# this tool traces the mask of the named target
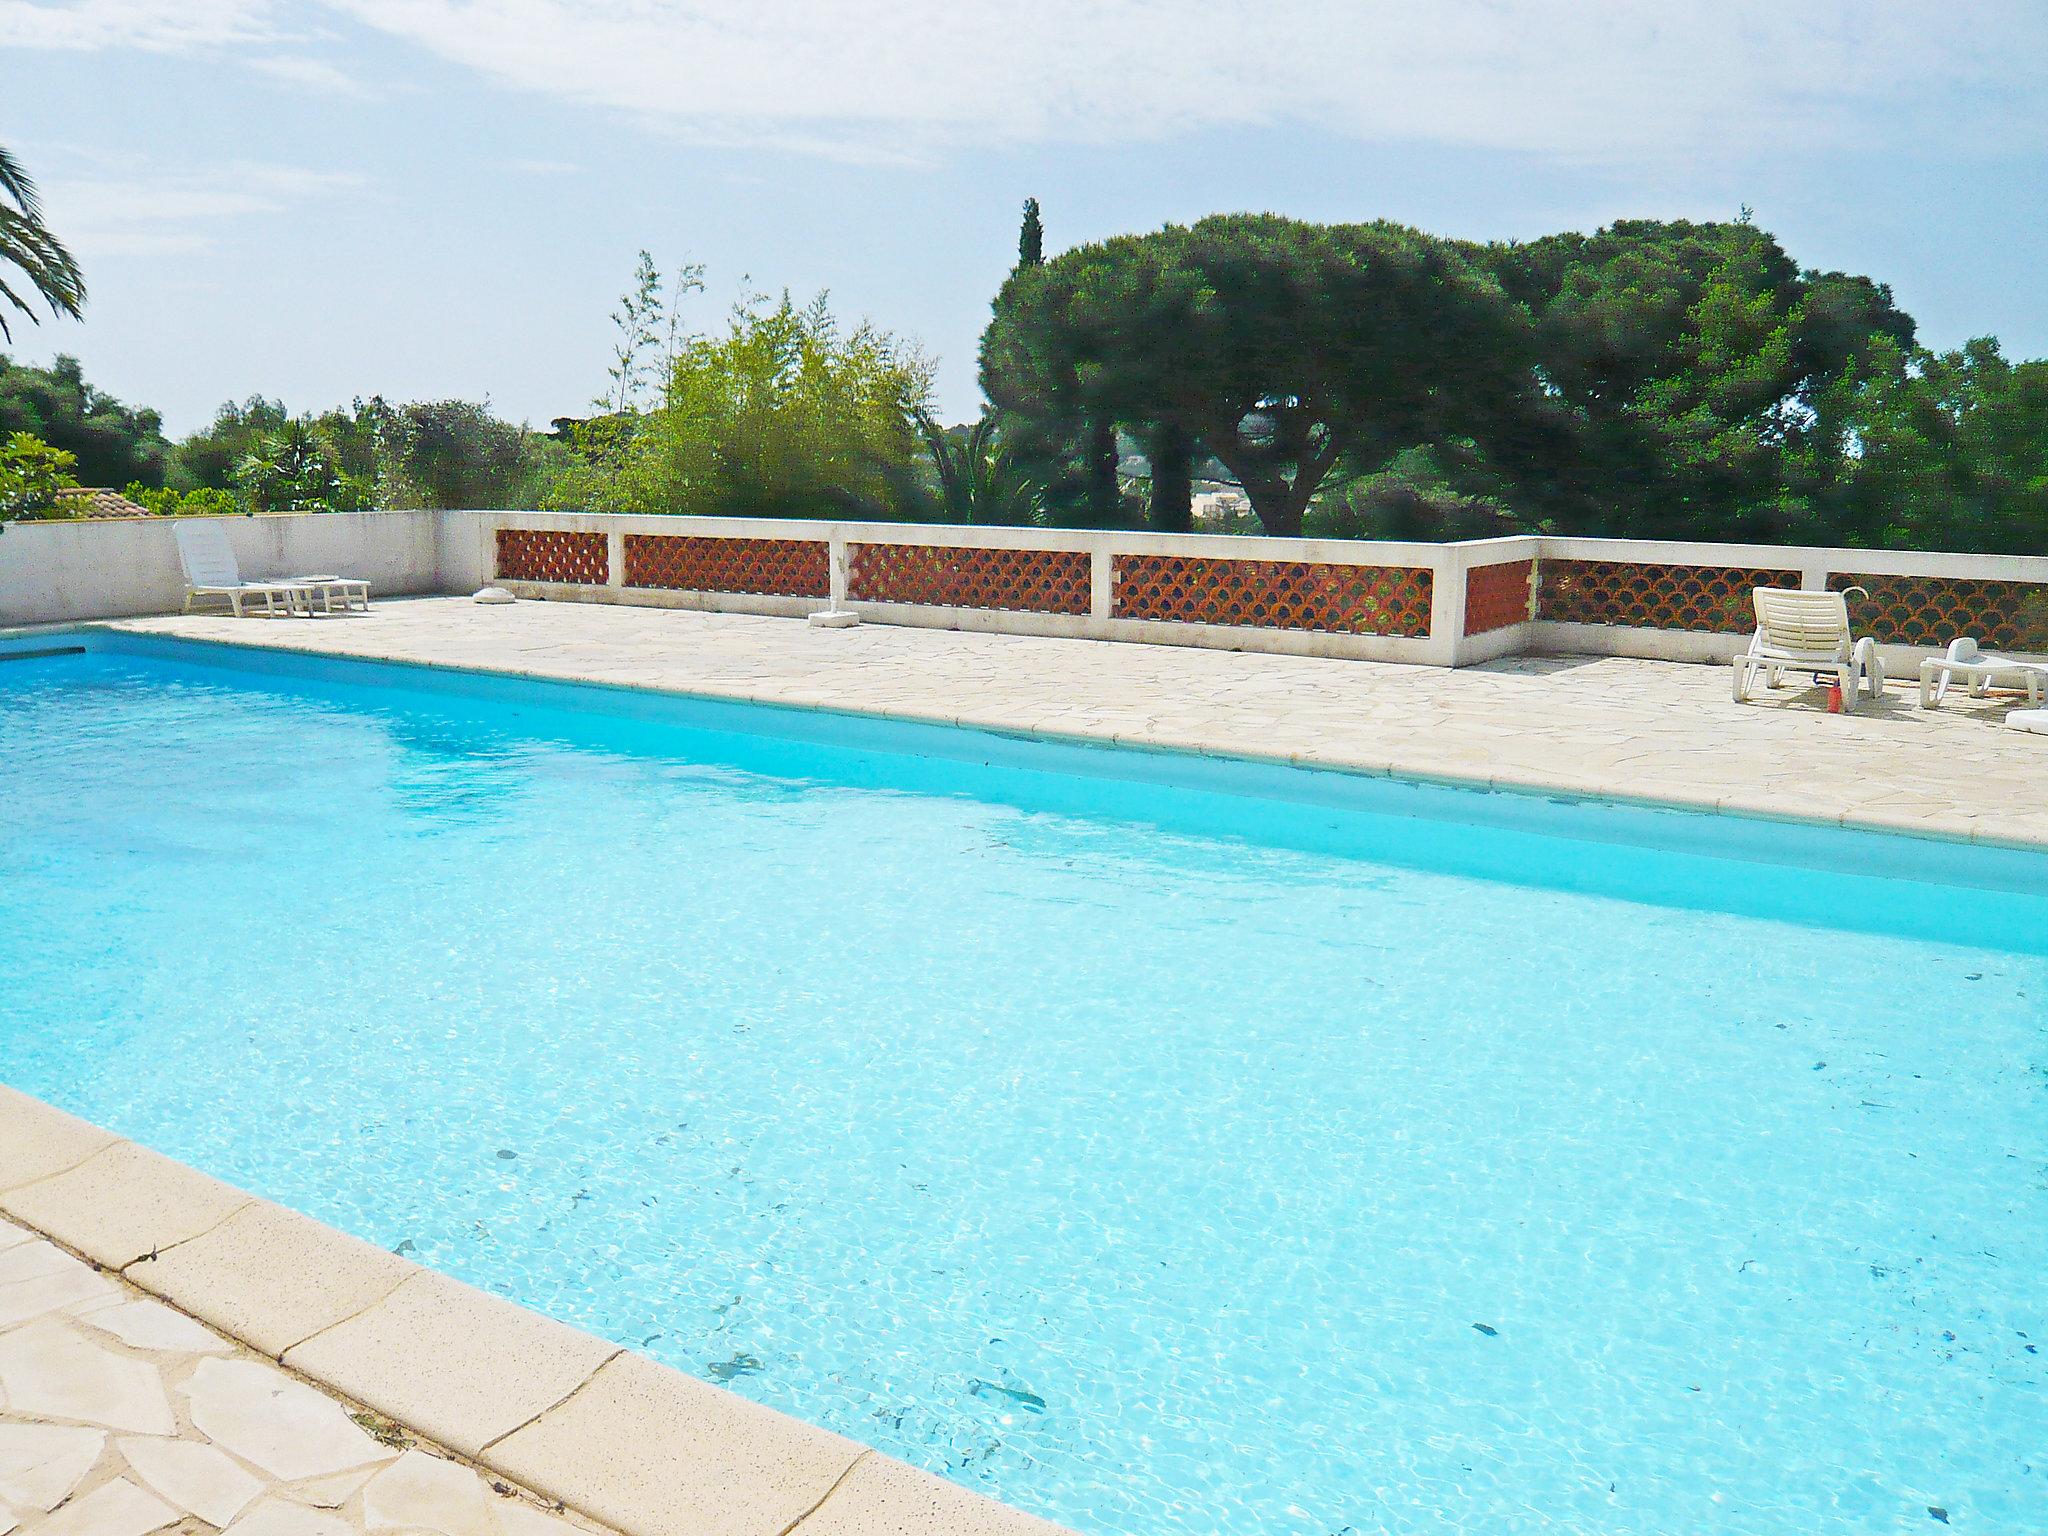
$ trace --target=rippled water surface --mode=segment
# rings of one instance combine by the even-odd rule
[[[494,1291],[1091,1533],[1172,1536],[1425,1532],[1831,1533],[2048,1530],[2048,970],[2044,901],[1352,811],[869,751],[558,710],[545,695],[439,696],[341,667],[265,676],[168,655],[109,653],[0,664],[0,1077],[207,1170]],[[1795,913],[1916,913],[1957,943],[1787,921]]]

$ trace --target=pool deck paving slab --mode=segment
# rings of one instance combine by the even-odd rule
[[[1617,799],[2024,847],[2048,847],[2048,739],[1999,726],[2016,698],[1951,696],[1939,710],[1920,710],[1914,686],[1897,684],[1853,714],[1827,714],[1819,688],[1763,689],[1746,705],[1731,700],[1729,668],[1620,658],[1526,656],[1460,669],[875,625],[826,631],[793,619],[569,602],[479,605],[463,597],[380,600],[368,614],[279,620],[177,615],[115,622],[131,632],[956,724],[1018,734],[1259,759],[1481,787]]]

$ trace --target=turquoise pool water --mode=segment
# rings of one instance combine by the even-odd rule
[[[0,662],[0,1079],[418,1260],[1090,1533],[1630,1532],[1817,1533],[2048,1528],[2048,859],[1662,813],[1637,813],[611,693],[95,638],[88,653]]]

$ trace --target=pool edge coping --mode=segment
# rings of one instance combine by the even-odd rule
[[[284,641],[175,635],[144,627],[158,615],[0,629],[0,641],[20,635],[97,631],[227,649],[282,653],[500,679],[575,685],[635,694],[711,702],[737,702],[852,719],[954,727],[1002,737],[1069,746],[1104,747],[1270,767],[1289,767],[1553,801],[1605,803],[1640,810],[1672,811],[1911,838],[1921,841],[2048,854],[2048,837],[2012,837],[1926,818],[1845,813],[1836,816],[1792,809],[1759,796],[1648,794],[1600,782],[1596,774],[1587,782],[1531,774],[1465,773],[1319,751],[1274,753],[1152,736],[1066,730],[943,712],[856,707],[824,701],[770,696],[743,688],[687,688],[509,666],[482,666],[407,656],[377,655]]]
[[[302,1213],[247,1192],[0,1082],[0,1142],[10,1165],[0,1177],[0,1214],[320,1386],[624,1536],[1076,1536],[1067,1529],[374,1245]],[[229,1238],[224,1251],[181,1264],[244,1219],[282,1225],[290,1234]],[[310,1332],[251,1325],[251,1317],[297,1316]]]

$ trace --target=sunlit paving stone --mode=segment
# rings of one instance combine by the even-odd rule
[[[116,1430],[167,1435],[175,1432],[175,1421],[158,1371],[147,1363],[117,1354],[87,1339],[67,1322],[38,1322],[0,1337],[0,1389],[12,1414],[70,1420]]]
[[[132,1482],[117,1478],[65,1505],[36,1527],[37,1536],[145,1536],[177,1521],[180,1512]]]
[[[355,1536],[354,1527],[337,1515],[277,1498],[266,1498],[226,1529],[225,1536]]]
[[[104,1431],[80,1427],[0,1421],[0,1498],[19,1509],[49,1511],[67,1498],[99,1458],[107,1438]]]
[[[0,1276],[0,1328],[6,1328],[55,1312],[106,1301],[121,1294],[114,1284],[88,1266],[46,1245],[35,1248],[19,1248],[0,1257],[0,1265],[13,1258],[33,1259],[39,1271],[10,1280]]]
[[[86,1319],[92,1327],[105,1331],[133,1348],[155,1351],[173,1351],[196,1354],[231,1354],[233,1346],[191,1319],[154,1301],[136,1300],[90,1312]]]
[[[263,1490],[264,1484],[217,1448],[198,1441],[133,1437],[118,1441],[118,1448],[140,1481],[181,1510],[194,1514],[216,1526],[225,1526]]]
[[[333,1509],[341,1507],[376,1474],[377,1468],[373,1465],[330,1476],[301,1481],[291,1487],[291,1498],[314,1507]]]
[[[396,1453],[366,1435],[336,1402],[275,1368],[250,1361],[203,1361],[185,1388],[194,1425],[217,1443],[281,1481],[317,1477],[391,1458]]]
[[[439,1536],[497,1536],[489,1501],[476,1477],[465,1468],[414,1449],[374,1477],[363,1491],[364,1526],[368,1532],[415,1531],[435,1533]]]

